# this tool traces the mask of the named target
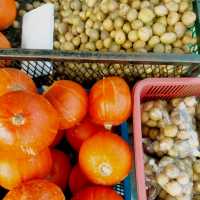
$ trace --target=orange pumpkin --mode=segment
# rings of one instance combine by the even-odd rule
[[[65,134],[65,130],[58,130],[57,134],[53,142],[50,146],[50,147],[54,147],[60,143]]]
[[[47,149],[35,156],[31,156],[27,158],[23,159],[17,159],[10,155],[7,155],[3,153],[0,153],[0,185],[5,188],[10,190],[11,189],[19,185],[23,182],[34,178],[44,178],[50,171],[52,166],[52,162],[51,155],[49,149]]]
[[[1,48],[4,49],[11,48],[11,44],[10,43],[6,37],[7,36],[2,35],[4,34],[0,32],[0,50]],[[0,60],[0,67],[5,67],[9,65],[10,65],[10,61],[8,60]]]
[[[91,137],[84,142],[81,147],[79,154],[79,162],[81,169],[90,181],[96,184],[105,185],[113,185],[118,183],[122,181],[129,173],[131,169],[132,161],[132,155],[129,146],[121,137],[117,135],[107,131],[103,131],[96,134]]]
[[[108,77],[96,82],[92,88],[89,95],[89,112],[91,117],[94,121],[95,123],[107,126],[118,125],[125,121],[130,116],[131,110],[131,95],[130,90],[127,84],[122,78],[118,77]]]
[[[70,190],[73,194],[92,184],[86,177],[82,171],[81,170],[78,164],[74,166],[71,172],[69,180],[69,186]]]
[[[83,190],[76,194],[75,195],[72,199],[73,200],[122,200],[124,199],[113,190],[109,188],[101,186],[92,186],[94,187],[89,187]]]
[[[71,169],[70,158],[69,156],[68,156],[64,153],[58,150],[51,150],[52,159],[53,163],[53,165],[52,169],[46,178],[48,180],[56,184],[61,188],[64,190],[65,190],[67,185]]]
[[[4,68],[0,69],[0,96],[9,92],[16,91],[21,91],[23,90],[33,92],[37,92],[35,84],[29,76],[23,72],[17,69],[11,68]]]
[[[23,91],[14,92],[8,93],[0,97],[0,135],[0,151],[3,151],[15,156],[23,157],[29,155],[35,155],[40,152],[51,144],[55,137],[59,126],[59,122],[56,110],[52,106],[43,96],[33,93]]]
[[[10,43],[6,37],[5,35],[4,37],[4,34],[0,32],[0,48],[4,49],[5,47],[5,49],[10,48],[11,48],[11,44]]]
[[[4,30],[10,26],[11,25],[12,25],[16,17],[16,11],[17,13],[16,4],[15,0],[0,0],[0,30]]]
[[[81,146],[84,141],[93,135],[102,130],[104,130],[105,129],[101,126],[95,124],[91,122],[91,121],[87,116],[82,122],[74,127],[66,130],[66,136],[67,140],[72,147],[77,151],[79,151]]]
[[[56,81],[48,90],[44,95],[54,107],[55,107],[59,114],[60,118],[60,129],[67,129],[72,127],[79,123],[84,117],[86,115],[87,109],[88,99],[87,94],[83,87],[77,83],[69,80],[63,80],[59,81]]]
[[[66,200],[62,191],[58,186],[53,183],[46,180],[33,180],[22,184],[7,193],[3,200],[23,200],[21,199],[28,200]]]

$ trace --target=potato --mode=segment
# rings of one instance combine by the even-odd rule
[[[128,35],[128,39],[132,42],[134,42],[138,40],[138,32],[133,30],[129,32]]]
[[[174,179],[178,177],[179,177],[180,173],[180,171],[178,167],[176,165],[172,164],[168,164],[165,168],[165,173],[170,179]]]
[[[117,45],[114,41],[111,45],[109,50],[113,52],[117,52],[120,51],[120,47],[121,46]]]
[[[146,43],[145,42],[141,40],[138,40],[134,42],[133,47],[135,50],[136,50],[144,48]]]
[[[133,20],[137,19],[138,13],[136,9],[133,8],[129,10],[126,17],[128,18],[126,19],[130,22],[135,21]]]
[[[160,23],[164,25],[165,26],[167,26],[167,20],[166,16],[162,16],[164,17],[160,17],[157,19],[157,23]]]
[[[143,27],[139,29],[138,32],[139,39],[146,42],[147,41],[149,40],[152,35],[152,29],[149,27]]]
[[[115,29],[119,29],[123,26],[124,22],[123,18],[119,17],[117,17],[114,21],[114,25]]]
[[[195,13],[191,11],[186,11],[188,12],[184,12],[181,21],[182,19],[183,24],[188,27],[192,26],[196,20],[196,14]]]
[[[146,124],[147,126],[152,127],[157,127],[157,122],[153,120],[149,120]]]
[[[97,1],[98,0],[86,0],[86,3],[88,7],[94,7]]]
[[[154,11],[157,16],[162,16],[160,17],[165,16],[168,14],[168,9],[163,5],[159,5],[155,7],[154,10]]]
[[[165,46],[165,53],[171,53],[172,51],[172,46],[168,44],[166,45]]]
[[[160,43],[154,46],[156,47],[153,48],[153,52],[158,53],[164,53],[165,49],[164,45]]]
[[[152,26],[153,32],[154,34],[160,36],[164,34],[166,30],[166,28],[163,24],[159,23],[157,23],[153,24],[153,28]]]
[[[142,1],[140,5],[141,10],[143,8],[147,8],[151,6],[151,3],[150,2],[145,0],[146,1]]]
[[[132,48],[132,42],[128,40],[124,43],[122,44],[124,45],[122,45],[124,49],[128,49]]]
[[[111,19],[108,18],[104,20],[103,25],[104,29],[107,31],[112,31],[113,29],[113,24]]]
[[[177,179],[178,183],[182,185],[186,185],[190,182],[189,177],[187,173],[181,173],[178,177]]]
[[[171,26],[175,25],[179,20],[180,19],[180,15],[176,12],[170,12],[167,17],[167,23]]]
[[[105,48],[110,48],[112,42],[112,38],[109,37],[103,40],[103,44]]]
[[[178,133],[178,129],[177,126],[173,125],[166,125],[163,129],[163,134],[167,137],[173,137],[171,138],[176,137],[177,133]]]
[[[142,26],[143,28],[143,22],[140,20],[136,20],[132,22],[131,25],[132,29],[137,30],[141,28]]]
[[[175,42],[177,38],[176,34],[172,32],[167,32],[163,34],[160,39],[162,43],[167,44],[171,44]]]
[[[140,0],[134,0],[133,2],[132,0],[131,7],[137,9],[137,11],[140,7],[140,3],[141,4]]]
[[[165,188],[165,189],[170,195],[174,197],[177,196],[181,195],[182,191],[183,193],[181,185],[177,182],[176,181],[172,181],[168,183],[167,184]]]
[[[142,104],[142,110],[145,111],[149,111],[153,108],[154,104],[154,101],[149,101]]]
[[[185,140],[190,138],[191,136],[190,132],[186,131],[179,131],[177,134],[177,138],[181,140]]]
[[[119,13],[119,17],[120,16],[124,18],[126,17],[128,12],[130,9],[129,5],[125,3],[121,3],[119,7],[119,11],[118,9]]]
[[[97,40],[96,43],[96,47],[99,51],[100,50],[103,48],[103,44],[102,40]]]
[[[123,26],[122,30],[126,33],[129,33],[131,31],[131,27],[129,23],[125,23]]]
[[[173,139],[165,137],[165,138],[160,140],[160,151],[165,152],[169,151],[173,146],[174,142]]]
[[[163,187],[164,186],[169,182],[169,177],[164,174],[165,173],[161,173],[156,177],[158,178],[156,178],[159,185]]]
[[[172,1],[169,1],[169,2],[165,4],[167,8],[170,12],[177,12],[179,8],[179,6],[176,2]]]
[[[162,111],[160,109],[156,108],[152,108],[149,112],[149,116],[151,120],[157,121],[162,120]]]
[[[184,24],[181,22],[177,22],[175,25],[174,29],[177,36],[177,38],[182,38],[185,32],[186,32],[186,28]]]
[[[69,51],[74,50],[74,45],[70,42],[65,42],[63,46],[63,50]]]
[[[154,12],[150,9],[148,8],[145,8],[141,9],[139,13],[138,18],[139,19],[146,24],[150,23],[154,18],[155,16]]]
[[[108,8],[110,12],[112,12],[118,9],[118,2],[117,2],[114,0],[110,0],[108,3]]]
[[[126,36],[124,32],[121,30],[117,30],[115,34],[115,41],[118,45],[122,45],[126,40]]]
[[[186,1],[182,1],[181,3],[180,1],[179,11],[180,13],[184,13],[189,7],[189,3]]]
[[[160,43],[160,38],[157,36],[152,36],[149,41],[148,43],[149,47],[153,48],[154,47],[158,44]]]

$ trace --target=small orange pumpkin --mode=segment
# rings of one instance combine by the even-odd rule
[[[54,82],[54,83],[45,93],[44,95],[55,108],[57,110],[60,117],[60,129],[67,129],[72,127],[79,123],[85,116],[87,111],[88,101],[87,93],[86,92],[82,86],[75,82],[68,80],[61,80]]]
[[[127,120],[130,115],[131,111],[131,95],[129,87],[125,81],[122,78],[118,77],[108,77],[96,82],[92,88],[89,95],[89,112],[92,119],[93,119],[95,123],[100,124],[106,126],[118,125]]]
[[[50,172],[46,178],[48,180],[58,185],[63,190],[65,190],[67,185],[71,169],[70,158],[70,157],[63,152],[62,152],[58,150],[53,149],[51,152],[53,164],[52,168]]]
[[[50,146],[50,147],[54,147],[60,143],[63,138],[65,134],[65,130],[58,130],[57,134],[53,142]]]
[[[124,199],[113,190],[109,188],[101,186],[92,186],[94,187],[89,187],[84,189],[76,194],[75,195],[72,199],[73,200],[122,200]]]
[[[82,145],[80,149],[79,156],[79,164],[81,169],[88,179],[92,182],[96,184],[105,185],[114,185],[122,181],[129,173],[131,169],[132,163],[132,154],[129,146],[127,142],[123,140],[120,136],[107,131],[103,131],[94,135],[85,141]]]
[[[69,182],[69,186],[70,190],[73,194],[79,191],[88,186],[92,185],[93,184],[89,181],[81,170],[79,166],[79,164],[76,164],[73,168],[70,175]]]
[[[10,26],[11,25],[12,25],[16,17],[17,10],[16,8],[16,4],[15,0],[0,0],[0,30],[4,30]]]
[[[3,33],[0,32],[0,50],[2,48],[3,49],[7,49],[11,48],[11,46],[10,42]],[[0,60],[0,69],[1,67],[5,67],[9,65],[10,65],[11,61],[10,63],[10,60]]]
[[[44,178],[50,171],[52,166],[52,162],[51,155],[49,149],[45,149],[44,151],[40,153],[35,156],[31,156],[27,158],[21,159],[17,159],[12,156],[13,155],[8,155],[4,153],[0,153],[0,185],[5,188],[7,189],[11,189],[20,185],[21,183],[31,179],[38,178]]]
[[[77,151],[79,151],[81,146],[84,141],[93,135],[100,131],[104,130],[103,126],[97,125],[92,122],[89,118],[90,117],[86,117],[83,121],[79,122],[81,123],[72,128],[66,130],[66,136],[67,140],[72,147]]]
[[[59,124],[58,115],[56,111],[50,103],[41,95],[33,93],[22,91],[18,91],[16,92],[11,92],[0,96],[0,125],[0,151],[9,153],[14,156],[19,157],[25,157],[31,155],[35,155],[43,150],[49,146],[53,141],[55,137],[58,130]]]
[[[53,183],[46,180],[33,180],[22,184],[7,193],[3,200],[23,200],[21,199],[28,200],[65,200],[65,197],[62,191],[58,186]]]
[[[36,93],[37,91],[36,86],[31,78],[25,73],[20,70],[12,68],[4,68],[0,69],[0,96],[1,96],[9,92],[16,91],[27,91]]]

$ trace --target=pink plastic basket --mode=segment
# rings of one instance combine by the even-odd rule
[[[200,78],[152,78],[146,79],[141,81],[137,83],[133,89],[133,117],[134,149],[135,158],[136,174],[136,180],[138,200],[147,200],[146,188],[145,184],[144,163],[143,156],[142,135],[141,118],[141,114],[140,107],[142,102],[154,99],[164,99],[166,100],[177,97],[194,96],[200,96]]]

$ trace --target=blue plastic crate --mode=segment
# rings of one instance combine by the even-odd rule
[[[137,200],[136,184],[135,180],[135,171],[133,167],[131,174],[130,172],[130,174],[122,183],[115,186],[114,187],[114,188],[120,195],[124,197],[124,200]],[[122,137],[131,145],[132,143],[131,137],[129,137],[128,124],[127,122],[126,122],[119,126],[119,131]]]

